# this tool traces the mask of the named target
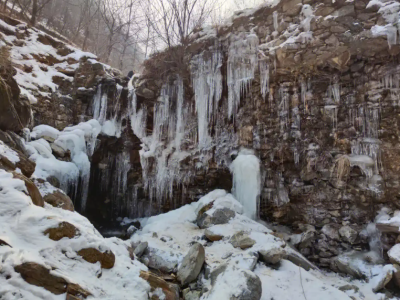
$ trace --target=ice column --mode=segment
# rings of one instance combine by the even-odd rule
[[[231,172],[233,175],[233,186],[232,193],[243,206],[245,215],[254,220],[258,218],[258,199],[260,195],[261,189],[260,162],[252,150],[243,149],[232,163],[230,167]]]

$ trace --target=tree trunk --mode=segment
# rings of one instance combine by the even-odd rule
[[[33,0],[32,5],[33,5],[32,7],[31,24],[34,26],[36,24],[36,20],[38,11],[38,0]]]

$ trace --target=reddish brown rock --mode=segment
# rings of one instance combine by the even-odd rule
[[[59,295],[67,293],[73,296],[77,296],[82,298],[86,298],[91,294],[78,285],[70,282],[63,278],[55,275],[51,274],[50,270],[43,266],[36,263],[24,263],[14,267],[15,271],[18,272],[27,283],[44,288],[54,294]]]
[[[179,289],[176,285],[170,284],[164,280],[160,277],[150,272],[142,271],[140,273],[140,277],[148,282],[151,288],[151,291],[154,291],[159,288],[162,289],[163,292],[165,296],[165,300],[179,300]],[[156,300],[156,298],[152,298],[152,300]]]
[[[13,173],[13,177],[20,180],[24,181],[26,187],[28,192],[28,194],[31,198],[34,205],[42,207],[44,207],[44,201],[38,189],[34,183],[29,179],[25,176],[21,174],[14,172]]]
[[[65,194],[59,191],[55,191],[54,193],[48,194],[43,197],[43,200],[47,203],[55,207],[61,208],[65,210],[74,211],[74,206],[72,200]]]
[[[103,253],[96,249],[92,248],[87,248],[79,251],[78,250],[78,255],[82,256],[83,259],[90,263],[95,263],[99,262],[101,263],[101,267],[105,269],[112,269],[115,263],[115,256],[112,251],[107,251]]]
[[[50,228],[45,231],[44,230],[44,234],[49,235],[49,238],[55,241],[58,241],[65,237],[71,239],[78,235],[79,234],[79,230],[73,225],[67,222],[61,222],[58,226],[54,228]]]

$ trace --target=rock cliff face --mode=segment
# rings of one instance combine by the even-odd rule
[[[153,213],[161,211],[193,201],[198,196],[216,187],[231,188],[229,165],[239,147],[255,149],[262,162],[262,191],[260,199],[260,214],[263,219],[290,224],[298,222],[322,226],[326,224],[343,222],[364,223],[372,219],[382,205],[396,207],[399,194],[397,164],[399,80],[398,61],[400,50],[397,40],[399,3],[392,1],[282,1],[256,10],[242,12],[230,20],[229,24],[218,28],[206,28],[194,35],[189,46],[170,49],[147,61],[144,75],[136,80],[137,114],[144,113],[148,118],[134,132],[144,145],[141,155],[143,174],[139,188],[156,203]]]

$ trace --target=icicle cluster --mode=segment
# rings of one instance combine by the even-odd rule
[[[255,75],[255,71],[258,65],[258,55],[257,57],[259,41],[257,35],[253,34],[246,35],[242,34],[232,38],[229,49],[227,67],[228,99],[228,117],[234,117],[235,118],[239,108],[241,96],[249,91],[250,87]]]
[[[217,112],[219,100],[221,99],[222,89],[222,76],[221,72],[222,60],[222,55],[220,51],[216,50],[211,53],[209,52],[204,52],[201,54],[194,57],[191,62],[191,68],[193,87],[195,94],[196,109],[198,120],[198,131],[199,147],[206,147],[211,141],[209,134],[209,126]]]
[[[173,187],[178,184],[185,185],[185,178],[189,178],[181,169],[181,162],[190,154],[181,149],[186,134],[186,130],[188,107],[185,106],[184,99],[184,91],[182,79],[178,76],[174,81],[164,85],[161,90],[160,96],[157,103],[154,108],[153,131],[151,136],[145,136],[145,119],[140,111],[136,113],[136,97],[132,91],[132,110],[131,121],[133,130],[141,139],[143,143],[143,148],[140,152],[140,156],[143,174],[144,185],[149,194],[151,200],[157,199],[157,207],[161,207],[164,199],[173,199]]]

